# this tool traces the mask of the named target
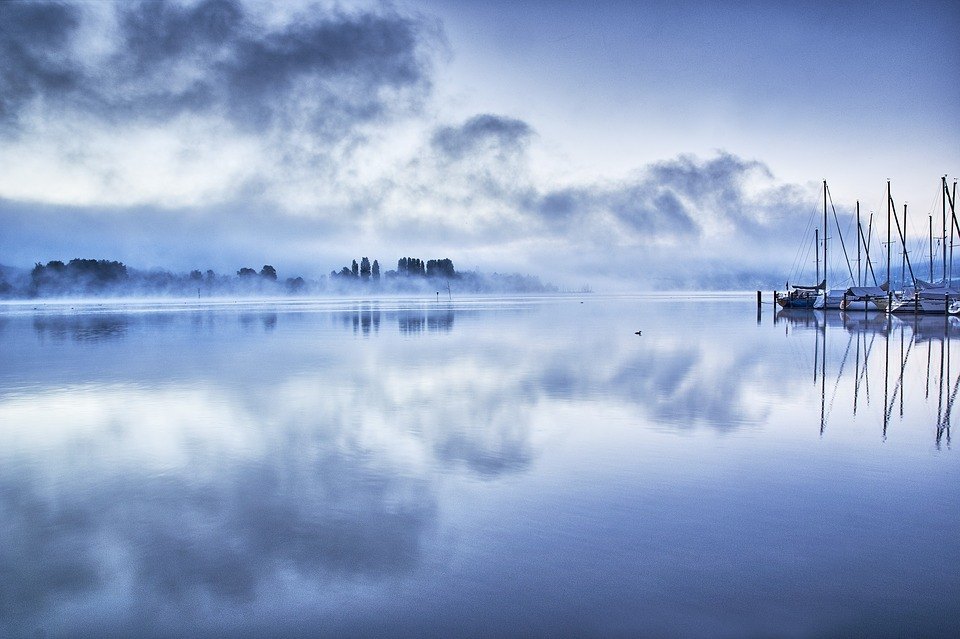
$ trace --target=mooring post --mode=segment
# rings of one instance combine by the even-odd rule
[[[762,291],[758,290],[757,293],[757,305],[758,309],[760,309],[762,305]]]

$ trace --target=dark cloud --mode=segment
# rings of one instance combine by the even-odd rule
[[[600,183],[545,192],[533,201],[528,208],[543,220],[546,227],[566,234],[574,223],[584,228],[603,226],[606,220],[614,221],[640,244],[661,240],[690,242],[705,240],[705,229],[725,226],[747,236],[769,235],[773,223],[786,219],[805,221],[806,217],[794,214],[804,206],[799,188],[787,184],[750,193],[747,182],[756,178],[772,181],[770,170],[761,162],[742,159],[726,152],[707,159],[684,156],[650,165],[632,179],[613,184]],[[796,222],[791,220],[790,227],[796,227]]]
[[[691,247],[711,240],[706,236],[721,227],[749,236],[769,235],[772,221],[782,219],[784,213],[795,213],[800,199],[796,186],[758,186],[754,183],[774,184],[773,176],[765,164],[724,152],[705,159],[684,155],[647,166],[629,178],[620,181],[562,185],[552,189],[544,188],[530,171],[530,163],[525,153],[534,130],[523,121],[490,115],[477,115],[460,125],[437,128],[431,139],[431,148],[441,159],[434,172],[420,177],[420,181],[442,185],[434,195],[454,194],[444,203],[460,209],[474,222],[474,237],[495,240],[506,235],[562,238],[588,252],[606,253],[611,235],[634,246],[683,243]]]
[[[739,200],[742,179],[756,169],[770,177],[769,168],[757,161],[748,161],[726,152],[722,152],[705,162],[687,154],[673,160],[656,163],[647,169],[650,180],[676,190],[699,198],[710,197],[719,197],[731,200]]]
[[[575,213],[583,204],[583,198],[581,193],[572,189],[558,191],[548,193],[541,198],[535,204],[540,214],[549,219],[566,219]]]
[[[625,223],[640,236],[648,236],[652,239],[667,237],[671,239],[693,238],[699,234],[699,228],[694,219],[694,214],[680,199],[677,193],[650,183],[631,185],[631,186],[608,194],[601,202],[621,221]]]
[[[39,96],[56,96],[77,90],[81,73],[76,61],[70,58],[67,48],[80,22],[80,13],[76,7],[58,3],[15,1],[0,3],[0,126],[8,126],[16,122],[22,109],[33,99]]]
[[[277,27],[262,24],[236,0],[206,0],[191,4],[150,1],[107,5],[116,10],[119,27],[113,52],[104,58],[92,59],[77,40],[80,23],[90,17],[78,7],[67,4],[1,3],[0,11],[0,49],[3,53],[0,117],[7,125],[15,124],[33,102],[111,121],[161,120],[184,114],[226,116],[236,125],[253,130],[279,124],[301,127],[328,137],[341,137],[355,125],[416,105],[429,88],[429,55],[425,42],[436,34],[418,20],[389,11],[351,13],[311,11],[296,21]]]
[[[491,114],[479,114],[469,119],[461,125],[440,127],[432,136],[431,143],[433,148],[451,160],[461,160],[482,152],[492,150],[496,153],[510,154],[525,149],[534,131],[525,121]]]

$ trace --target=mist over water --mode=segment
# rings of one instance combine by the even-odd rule
[[[960,592],[960,550],[948,540],[960,523],[955,494],[960,469],[949,432],[960,380],[957,319],[775,312],[742,296],[583,296],[422,299],[5,304],[0,310],[0,633],[11,637],[455,635],[750,636],[951,636],[960,631],[952,606]]]

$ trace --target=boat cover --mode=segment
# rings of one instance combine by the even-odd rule
[[[846,295],[856,298],[875,297],[887,297],[887,292],[883,287],[877,286],[873,286],[871,287],[852,287],[846,290]]]
[[[794,285],[791,287],[795,289],[806,290],[818,290],[826,288],[826,281],[824,278],[819,284],[814,286],[800,285]]]
[[[948,296],[952,298],[956,298],[960,297],[960,291],[954,288],[947,288],[927,288],[919,290],[918,294],[920,298],[929,299],[943,299]]]

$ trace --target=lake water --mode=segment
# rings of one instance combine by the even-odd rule
[[[780,316],[748,296],[585,296],[549,298],[136,304],[10,304],[0,307],[0,637],[328,636],[957,636],[960,589],[960,460],[950,441],[950,423],[960,385],[960,330],[957,319],[809,312]]]

